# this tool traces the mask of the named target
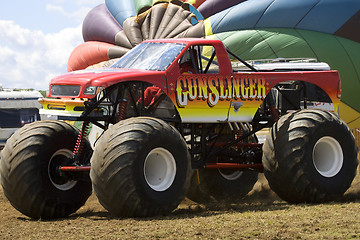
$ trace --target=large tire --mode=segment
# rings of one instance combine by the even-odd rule
[[[111,213],[117,216],[126,217],[144,217],[158,215],[168,214],[177,207],[180,202],[185,198],[185,194],[189,185],[191,165],[190,158],[185,141],[179,132],[174,128],[165,122],[154,118],[141,117],[124,120],[110,127],[99,140],[95,148],[91,163],[92,167],[90,173],[94,191],[98,198],[100,203]]]
[[[258,179],[258,172],[252,171],[247,171],[220,169],[199,169],[194,172],[192,177],[191,186],[186,196],[191,200],[196,202],[205,204],[210,202],[214,199],[219,202],[224,202],[235,203],[246,196],[253,188]]]
[[[44,219],[64,217],[78,210],[86,201],[92,192],[90,179],[88,173],[81,173],[78,180],[70,179],[64,176],[59,175],[57,170],[60,165],[71,164],[72,152],[77,139],[78,131],[73,127],[66,123],[58,121],[40,121],[26,125],[17,131],[9,138],[5,147],[1,153],[1,183],[6,196],[14,207],[22,213],[29,217],[37,219],[41,218]],[[83,151],[89,154],[92,150],[88,142],[86,142]]]
[[[334,114],[332,113],[320,110],[301,110],[296,112],[283,116],[271,129],[266,138],[266,141],[263,147],[263,158],[264,172],[271,188],[284,200],[293,203],[317,203],[331,201],[339,199],[350,186],[356,174],[356,170],[358,162],[357,157],[357,148],[352,134],[345,123]]]
[[[230,169],[204,169],[199,169],[194,171],[192,176],[191,183],[187,196],[189,199],[196,202],[205,204],[215,200],[219,202],[224,202],[235,203],[244,198],[253,188],[258,179],[258,171],[245,171]],[[252,136],[246,141],[254,143],[258,142],[256,136]],[[224,135],[225,141],[231,141],[233,138]],[[215,162],[222,162],[219,156]],[[245,131],[249,130],[247,124],[246,127]],[[247,151],[249,149],[243,149],[243,151]],[[229,160],[226,158],[225,162]]]

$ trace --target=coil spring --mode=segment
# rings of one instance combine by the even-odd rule
[[[87,122],[83,122],[82,125],[81,130],[79,132],[77,140],[74,148],[73,153],[74,158],[75,158],[81,154],[83,150],[84,145],[86,136],[90,125],[89,125],[90,123],[86,121]]]
[[[229,122],[230,129],[234,132],[234,136],[235,140],[241,137],[244,133],[244,127],[242,123],[239,124],[241,125],[240,127],[238,123],[235,123],[237,122],[233,123],[235,127],[235,128],[233,127],[231,122]]]
[[[127,105],[127,99],[122,99],[119,104],[118,107],[117,122],[119,122],[121,120],[125,119],[126,115]]]

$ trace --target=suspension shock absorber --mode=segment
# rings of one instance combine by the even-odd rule
[[[269,93],[268,97],[267,98],[267,102],[269,106],[270,114],[273,121],[274,122],[278,121],[279,119],[279,113],[277,108],[276,107],[276,101],[275,94],[275,90],[272,89]]]
[[[117,115],[116,120],[118,122],[124,119],[125,119],[126,115],[127,105],[127,100],[128,99],[124,98],[120,100],[118,107]]]
[[[244,133],[244,129],[242,123],[241,124],[240,122],[241,126],[240,128],[237,122],[234,122],[235,130],[236,128],[235,135],[235,140],[241,137],[242,137],[242,136]]]
[[[73,151],[73,155],[75,159],[82,154],[83,148],[85,143],[85,139],[88,132],[90,126],[90,122],[86,121],[85,120],[82,124],[81,130],[79,132],[77,140]]]
[[[116,120],[118,122],[124,119],[125,119],[126,115],[127,107],[127,98],[128,94],[127,92],[127,88],[125,88],[123,92],[123,96],[122,96],[120,101],[118,105]]]

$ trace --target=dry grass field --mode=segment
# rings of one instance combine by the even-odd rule
[[[7,200],[0,189],[0,239],[360,239],[359,211],[360,207],[360,177],[356,176],[352,186],[341,201],[324,204],[308,205],[291,205],[279,199],[274,193],[270,191],[264,177],[256,184],[254,190],[243,200],[236,204],[218,204],[209,206],[199,205],[186,199],[171,215],[152,218],[115,218],[110,214],[98,203],[96,196],[92,195],[84,206],[74,214],[67,218],[48,221],[33,220],[23,215],[14,209]]]

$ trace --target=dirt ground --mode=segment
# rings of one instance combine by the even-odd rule
[[[358,216],[360,205],[360,177],[356,176],[352,186],[340,202],[312,205],[291,205],[281,200],[270,190],[264,178],[256,184],[253,191],[242,201],[236,204],[227,204],[207,206],[197,204],[186,199],[171,215],[152,218],[115,218],[110,214],[98,203],[96,196],[92,195],[84,206],[74,214],[67,218],[48,221],[33,220],[23,215],[12,207],[0,189],[0,239],[360,239],[360,226]]]

